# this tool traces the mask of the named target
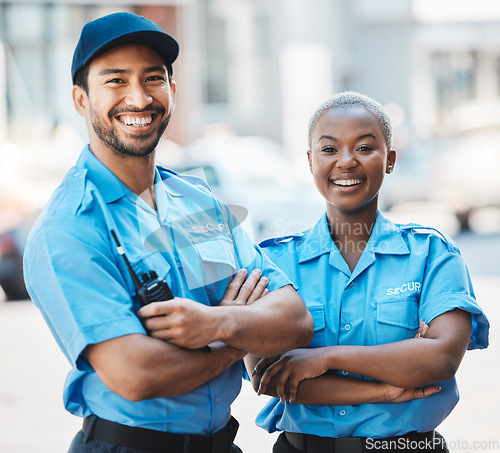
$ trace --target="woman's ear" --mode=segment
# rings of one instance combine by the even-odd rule
[[[75,108],[78,114],[84,117],[87,115],[88,96],[84,89],[78,85],[74,85],[72,91],[72,95]]]
[[[312,157],[312,153],[310,149],[309,151],[308,149],[307,154],[309,165],[310,170],[311,174],[313,174]]]
[[[392,149],[388,151],[387,158],[386,173],[389,174],[393,171],[396,159],[396,151],[393,149]]]

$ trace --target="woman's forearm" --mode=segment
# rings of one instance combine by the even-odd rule
[[[417,387],[448,379],[454,376],[466,350],[470,336],[470,314],[459,310],[453,310],[438,317],[431,323],[425,338],[411,339],[382,345],[366,346],[336,346],[325,348],[325,352],[328,356],[327,360],[329,369],[341,370],[369,377],[400,387]]]
[[[307,379],[300,382],[294,403],[312,405],[352,405],[388,402],[388,395],[386,391],[386,386],[382,383],[328,373],[312,379]],[[276,387],[276,383],[272,380],[266,391],[268,395],[279,398]]]

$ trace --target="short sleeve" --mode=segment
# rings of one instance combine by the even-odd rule
[[[35,304],[41,311],[59,345],[72,365],[82,370],[87,370],[90,366],[81,354],[86,346],[128,334],[139,333],[145,334],[145,330],[133,310],[133,302],[118,268],[114,255],[110,249],[108,233],[88,219],[71,217],[36,225],[27,243],[24,259],[24,272],[27,289]]]
[[[463,259],[458,251],[447,250],[434,255],[432,260],[426,267],[420,298],[420,317],[428,322],[440,315],[454,309],[460,309],[471,313],[472,325],[471,337],[468,349],[479,349],[488,347],[489,321],[476,301],[469,273]]]

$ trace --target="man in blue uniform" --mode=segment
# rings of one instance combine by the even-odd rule
[[[25,280],[32,299],[42,313],[72,367],[63,390],[66,409],[84,419],[83,428],[74,439],[69,452],[135,451],[220,452],[240,451],[233,443],[238,423],[230,417],[230,406],[240,390],[242,371],[241,359],[247,352],[266,357],[308,344],[312,334],[312,320],[302,301],[280,270],[249,240],[225,205],[216,200],[201,180],[182,176],[154,165],[155,148],[174,110],[176,85],[172,78],[172,64],[178,55],[178,43],[148,19],[128,13],[117,13],[92,21],[84,27],[73,57],[73,98],[76,110],[86,119],[90,142],[53,196],[31,233],[25,252]],[[136,284],[153,272],[164,280],[175,297],[140,307]],[[226,288],[236,274],[236,283],[248,276],[248,284],[237,298],[225,296]]]

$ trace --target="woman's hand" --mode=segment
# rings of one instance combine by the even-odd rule
[[[389,384],[381,384],[385,386],[384,390],[386,397],[386,401],[383,402],[392,403],[397,403],[410,401],[412,400],[425,398],[440,391],[441,387],[434,385],[418,388],[412,388],[406,389],[393,386]]]
[[[219,306],[242,305],[248,305],[254,302],[270,292],[267,288],[268,282],[267,277],[261,277],[262,273],[261,270],[257,269],[253,270],[246,281],[247,271],[244,267],[235,276],[228,286]]]
[[[270,382],[273,377],[277,375],[276,387],[277,393],[281,401],[286,401],[293,402],[296,398],[298,386],[301,381],[322,375],[328,371],[326,348],[316,348],[312,349],[297,349],[287,352],[279,357],[261,359],[257,364],[252,375],[264,372],[260,381],[260,385],[257,394],[265,393]]]

